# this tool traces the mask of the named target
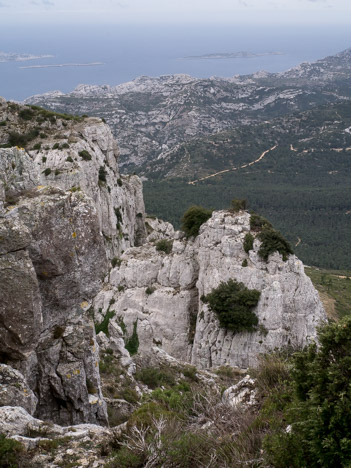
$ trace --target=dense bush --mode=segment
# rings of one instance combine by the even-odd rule
[[[169,254],[172,252],[173,242],[172,240],[162,239],[156,242],[156,249],[157,251],[161,251],[167,254]]]
[[[32,109],[28,108],[25,108],[18,113],[20,114],[18,114],[21,119],[29,121],[30,120],[34,117],[34,113]]]
[[[116,266],[120,267],[122,263],[122,260],[121,259],[117,257],[113,257],[111,260],[111,264],[113,268],[118,267]]]
[[[79,155],[83,160],[88,161],[92,159],[92,157],[90,153],[86,150],[79,151]]]
[[[264,228],[268,228],[272,227],[271,223],[268,220],[261,216],[254,213],[252,213],[250,217],[250,229],[255,232],[261,231]]]
[[[200,206],[191,206],[185,213],[182,219],[182,228],[185,233],[187,237],[194,236],[198,235],[200,227],[204,223],[211,217],[212,211],[204,208]]]
[[[137,320],[136,320],[133,325],[133,332],[131,336],[126,340],[125,344],[125,348],[129,351],[130,355],[134,355],[138,352],[139,344],[139,340],[137,332]]]
[[[284,417],[291,426],[291,431],[282,430],[272,434],[266,438],[265,447],[269,462],[276,466],[289,468],[346,467],[351,466],[351,390],[350,386],[351,376],[351,317],[349,316],[337,323],[326,326],[319,332],[320,350],[313,344],[305,351],[295,354],[294,359],[293,376],[295,392],[295,399],[285,408]]]
[[[18,468],[18,463],[17,465],[19,455],[23,452],[23,448],[21,444],[14,440],[6,438],[3,434],[0,434],[0,466],[3,468]]]
[[[245,199],[233,199],[231,202],[231,206],[230,211],[234,212],[238,212],[242,210],[246,210],[247,208],[247,200]]]
[[[254,238],[252,234],[248,233],[245,236],[243,246],[246,253],[253,249]]]
[[[79,121],[79,122],[83,120],[83,117],[60,113],[48,110],[35,105],[31,105],[29,106],[35,113],[38,121],[43,121],[48,120],[53,123],[55,122],[57,118],[59,118],[63,120],[70,120]]]
[[[156,290],[156,288],[151,286],[149,286],[145,289],[145,293],[148,295],[149,295],[153,294]]]
[[[256,290],[251,290],[245,287],[243,283],[239,283],[231,278],[228,282],[223,282],[209,294],[202,297],[203,302],[207,303],[210,309],[217,314],[221,327],[228,329],[236,333],[247,331],[254,331],[258,323],[258,318],[252,309],[257,306],[260,296],[260,292]]]
[[[108,337],[108,326],[111,319],[112,318],[114,317],[116,311],[108,309],[101,323],[95,325],[95,330],[96,334],[100,333],[101,331],[107,335]]]
[[[294,253],[290,245],[284,237],[277,231],[271,228],[264,228],[258,236],[259,239],[262,243],[258,252],[259,256],[267,262],[269,255],[276,251],[277,251],[283,256],[283,260],[286,261],[289,255]]]
[[[28,133],[25,134],[16,132],[9,132],[9,143],[12,147],[13,146],[25,147],[27,143],[31,141],[36,138],[39,134],[39,130],[35,129],[31,129]]]
[[[149,388],[154,389],[161,386],[171,386],[175,384],[174,378],[170,371],[164,370],[159,369],[161,368],[148,367],[142,369],[135,374],[135,378],[143,383],[149,387]]]
[[[107,173],[105,168],[103,167],[105,166],[100,166],[99,170],[99,174],[98,176],[99,182],[106,182],[106,177]]]

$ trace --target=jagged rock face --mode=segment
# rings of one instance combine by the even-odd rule
[[[119,268],[114,268],[109,275],[108,284],[109,290],[102,290],[93,303],[95,311],[101,310],[103,315],[113,298],[114,303],[112,307],[115,313],[112,321],[125,326],[125,340],[132,338],[134,327],[139,339],[139,352],[146,353],[156,344],[176,358],[186,361],[190,359],[190,323],[196,313],[198,300],[197,291],[194,287],[197,276],[197,264],[193,247],[183,242],[174,241],[172,255],[157,251],[154,245],[150,244],[138,248],[130,249],[121,256],[122,263]],[[101,321],[103,316],[96,314],[96,320]]]
[[[141,180],[135,176],[121,176],[118,167],[119,154],[116,142],[109,127],[99,119],[64,116],[0,100],[0,121],[6,125],[0,125],[0,144],[14,144],[26,147],[28,154],[21,148],[17,148],[17,158],[13,152],[9,162],[4,152],[4,157],[0,164],[4,177],[0,185],[0,209],[4,195],[3,191],[6,184],[7,197],[11,196],[11,185],[13,181],[24,190],[39,184],[59,187],[65,190],[82,191],[93,199],[98,215],[100,229],[103,234],[107,255],[110,259],[118,255],[128,247],[142,244],[146,235],[144,220],[145,212]]]
[[[325,319],[325,313],[318,295],[309,278],[305,275],[302,262],[292,255],[285,263],[277,252],[270,256],[267,263],[258,256],[259,240],[255,241],[253,250],[247,255],[243,248],[244,235],[250,230],[249,213],[236,216],[223,212],[216,212],[202,229],[197,239],[198,249],[199,274],[197,285],[200,297],[209,293],[222,282],[232,278],[245,284],[248,288],[260,290],[261,296],[256,311],[260,324],[266,329],[261,332],[234,334],[219,327],[218,320],[205,304],[199,302],[199,312],[192,354],[192,362],[201,367],[209,367],[229,363],[245,368],[256,365],[258,354],[286,347],[301,347],[316,338],[316,328],[321,321]],[[248,260],[248,267],[241,266],[244,259]]]
[[[308,277],[304,274],[303,265],[295,256],[291,256],[285,263],[279,253],[272,254],[266,263],[258,255],[260,241],[256,238],[253,249],[247,254],[243,247],[244,237],[250,230],[250,215],[244,211],[236,215],[223,211],[213,213],[212,218],[201,227],[199,236],[194,240],[179,239],[174,240],[171,254],[159,253],[151,243],[137,249],[130,249],[122,255],[122,264],[111,271],[107,285],[94,301],[95,311],[100,310],[97,319],[101,320],[113,298],[115,315],[110,321],[125,324],[125,341],[131,337],[135,327],[139,340],[139,352],[146,353],[155,344],[176,358],[189,361],[200,368],[206,368],[228,364],[244,368],[256,365],[259,354],[286,347],[300,347],[316,339],[316,326],[325,319],[325,314],[317,293]],[[259,319],[259,327],[257,332],[235,334],[220,327],[216,316],[200,298],[231,277],[247,287],[261,291],[261,296],[255,311]],[[242,266],[243,260],[247,260],[248,267]]]
[[[37,403],[37,399],[35,395],[28,385],[23,375],[18,371],[4,364],[0,364],[0,406],[20,406],[25,409],[28,413],[33,414],[35,411]]]
[[[10,200],[5,189],[6,205],[0,217],[1,246],[0,251],[0,335],[1,339],[0,352],[1,358],[21,371],[27,383],[38,399],[35,415],[47,419],[68,424],[86,422],[107,423],[106,407],[102,399],[98,366],[98,351],[93,323],[87,316],[88,303],[101,287],[101,281],[107,269],[107,261],[96,210],[91,200],[81,192],[73,193],[52,187],[32,187],[23,192],[22,180],[13,178]],[[21,154],[27,163],[31,161],[25,152],[14,149],[3,149],[0,154],[0,160],[10,161],[12,155],[15,161]],[[35,174],[35,164],[31,162],[30,174]],[[22,166],[16,164],[10,165],[13,171]],[[32,413],[34,402],[30,408],[22,402]],[[14,386],[9,382],[8,391]]]
[[[38,151],[30,152],[35,162],[40,166],[41,174],[41,183],[59,187],[67,190],[82,191],[92,198],[98,214],[99,224],[104,237],[107,254],[109,258],[119,255],[121,251],[131,246],[140,245],[146,236],[144,224],[145,211],[142,193],[142,185],[140,179],[135,176],[120,176],[118,168],[118,152],[117,145],[108,126],[99,119],[90,118],[81,123],[76,124],[71,130],[62,131],[60,145],[70,146],[63,149],[46,149],[42,148]],[[49,169],[51,170],[50,175],[44,172]]]

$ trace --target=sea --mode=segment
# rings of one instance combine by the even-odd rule
[[[115,85],[132,80],[142,75],[153,76],[182,73],[201,78],[214,76],[223,77],[249,74],[261,70],[280,72],[306,61],[310,62],[334,54],[351,47],[351,28],[340,26],[275,26],[202,24],[186,25],[100,25],[87,24],[73,25],[25,25],[17,27],[2,25],[0,32],[0,52],[40,55],[48,54],[54,57],[21,62],[0,63],[0,95],[9,100],[21,101],[30,96],[56,90],[70,92],[79,84],[102,84]],[[185,57],[212,54],[236,53],[242,51],[256,54],[280,51],[281,55],[268,55],[249,58],[202,59]],[[20,68],[24,66],[78,63],[82,64],[102,61],[103,65],[57,67],[49,68]]]

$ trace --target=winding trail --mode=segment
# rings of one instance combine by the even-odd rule
[[[193,181],[188,182],[189,185],[194,185],[199,182],[211,178],[215,177],[222,174],[234,171],[251,166],[259,162],[270,152],[274,150],[279,146],[277,145],[276,145],[271,148],[265,151],[261,154],[259,158],[249,163],[236,167],[229,169],[223,170],[209,175],[195,180]]]

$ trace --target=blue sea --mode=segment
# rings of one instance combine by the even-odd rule
[[[5,52],[28,53],[38,55],[49,54],[55,57],[24,62],[0,63],[0,95],[7,99],[22,100],[32,95],[54,90],[69,92],[79,84],[106,84],[113,85],[132,80],[141,75],[155,76],[177,73],[185,73],[197,77],[223,76],[228,77],[238,74],[248,74],[260,70],[266,70],[272,72],[284,71],[304,61],[313,61],[341,51],[351,46],[351,29],[347,27],[297,27],[218,25],[208,25],[179,26],[171,25],[118,25],[36,26],[2,27],[0,31],[0,50]],[[284,54],[244,59],[183,59],[187,56],[199,56],[214,53],[233,53],[246,50],[255,53],[278,51]],[[19,67],[43,64],[86,63],[103,62],[101,66],[53,68],[22,69]]]

